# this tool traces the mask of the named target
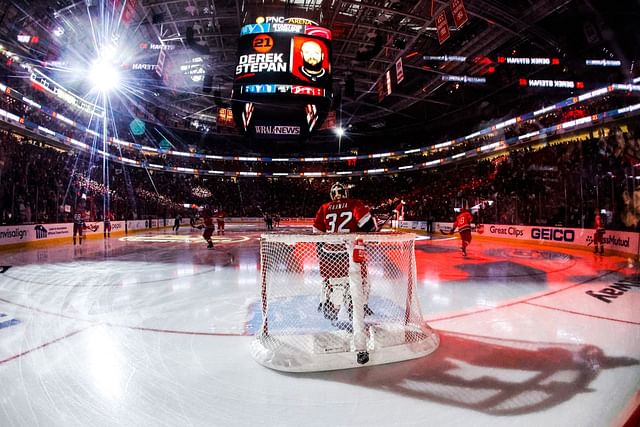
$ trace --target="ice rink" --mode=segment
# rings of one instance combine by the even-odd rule
[[[640,402],[640,281],[636,262],[624,257],[536,245],[519,245],[474,239],[465,258],[460,254],[457,239],[421,239],[416,242],[419,296],[424,316],[440,337],[440,347],[431,355],[412,361],[348,370],[307,374],[282,373],[261,366],[251,358],[248,347],[259,320],[259,240],[260,224],[228,227],[226,235],[216,237],[215,250],[207,250],[197,230],[183,228],[177,236],[166,230],[85,241],[83,245],[62,244],[0,252],[0,381],[0,426],[279,426],[615,426],[622,425]]]

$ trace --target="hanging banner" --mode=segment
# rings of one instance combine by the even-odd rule
[[[377,83],[377,90],[378,98],[378,102],[382,102],[384,99],[386,94],[385,91],[385,82],[381,80],[380,79]]]
[[[451,8],[456,28],[460,28],[462,25],[468,21],[468,16],[462,0],[451,0]]]
[[[401,57],[396,61],[395,65],[396,71],[396,80],[399,85],[403,80],[404,78],[403,69],[402,58]]]
[[[444,9],[435,19],[436,23],[437,33],[439,43],[442,44],[450,37],[449,27],[445,11]]]

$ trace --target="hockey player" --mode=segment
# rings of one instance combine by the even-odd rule
[[[178,234],[182,219],[180,214],[178,213],[175,217],[174,221],[174,225],[172,226],[172,230],[175,230],[175,233]]]
[[[217,234],[220,235],[224,235],[225,223],[225,214],[223,210],[222,209],[218,209],[216,216],[218,229]]]
[[[595,217],[595,231],[593,236],[594,252],[596,255],[598,252],[598,245],[600,245],[600,249],[599,251],[600,255],[604,255],[604,247],[603,238],[605,233],[605,229],[600,213],[596,210]]]
[[[461,250],[464,256],[468,255],[467,254],[466,249],[470,243],[472,239],[471,232],[471,222],[473,221],[473,217],[471,213],[465,208],[461,208],[460,214],[457,215],[456,219],[453,224],[450,234],[452,234],[456,231],[460,232],[461,242]]]
[[[208,243],[207,248],[212,250],[214,247],[213,242],[211,238],[215,230],[213,215],[211,211],[207,207],[203,212],[203,219],[204,231],[202,236],[204,240]]]
[[[394,209],[395,222],[395,226],[393,228],[397,230],[400,226],[400,222],[404,221],[404,213],[405,201],[403,200],[402,199]]]
[[[340,183],[335,183],[330,190],[331,201],[322,205],[317,212],[313,225],[316,232],[331,233],[371,232],[377,230],[375,219],[361,200],[348,198],[347,187]],[[340,308],[335,306],[331,300],[333,289],[332,282],[348,280],[349,260],[349,255],[344,244],[330,244],[320,243],[317,248],[320,265],[320,273],[323,278],[323,299],[319,307],[325,317],[331,320],[337,319]],[[364,262],[362,268],[362,275],[364,294],[364,300],[367,301],[368,297],[367,270]],[[352,305],[350,296],[345,296],[349,313],[352,314]],[[372,311],[366,303],[364,309],[365,315],[373,315]]]
[[[104,227],[103,232],[104,239],[110,238],[110,235],[112,228],[111,222],[115,219],[114,218],[113,214],[109,211],[107,211],[104,217],[104,221],[103,226]]]
[[[84,215],[82,207],[77,207],[73,215],[73,245],[77,244],[76,243],[76,235],[78,235],[80,245],[82,244],[83,232],[85,225]]]

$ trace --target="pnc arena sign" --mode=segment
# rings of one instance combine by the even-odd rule
[[[259,24],[267,23],[270,24],[283,24],[306,25],[318,25],[318,23],[309,19],[305,18],[291,17],[287,18],[280,16],[270,16],[264,17],[260,16],[256,18],[256,23]]]

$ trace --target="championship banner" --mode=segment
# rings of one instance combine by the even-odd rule
[[[112,0],[112,5],[115,17],[116,16],[120,15],[121,19],[121,22],[128,26],[134,18],[135,10],[137,6],[137,0]]]
[[[380,79],[377,83],[377,88],[378,102],[382,102],[384,100],[385,96],[385,82],[384,82],[381,80]]]
[[[326,118],[320,127],[319,130],[328,129],[334,129],[336,126],[337,121],[336,116],[336,111],[334,110],[330,110]]]
[[[446,14],[444,9],[436,18],[435,21],[436,21],[437,33],[439,44],[443,44],[450,36],[450,33]]]
[[[395,65],[396,71],[396,80],[399,85],[403,80],[404,78],[403,69],[402,58],[401,57],[396,61]]]
[[[451,0],[451,8],[456,28],[459,28],[468,21],[468,16],[462,0]]]

